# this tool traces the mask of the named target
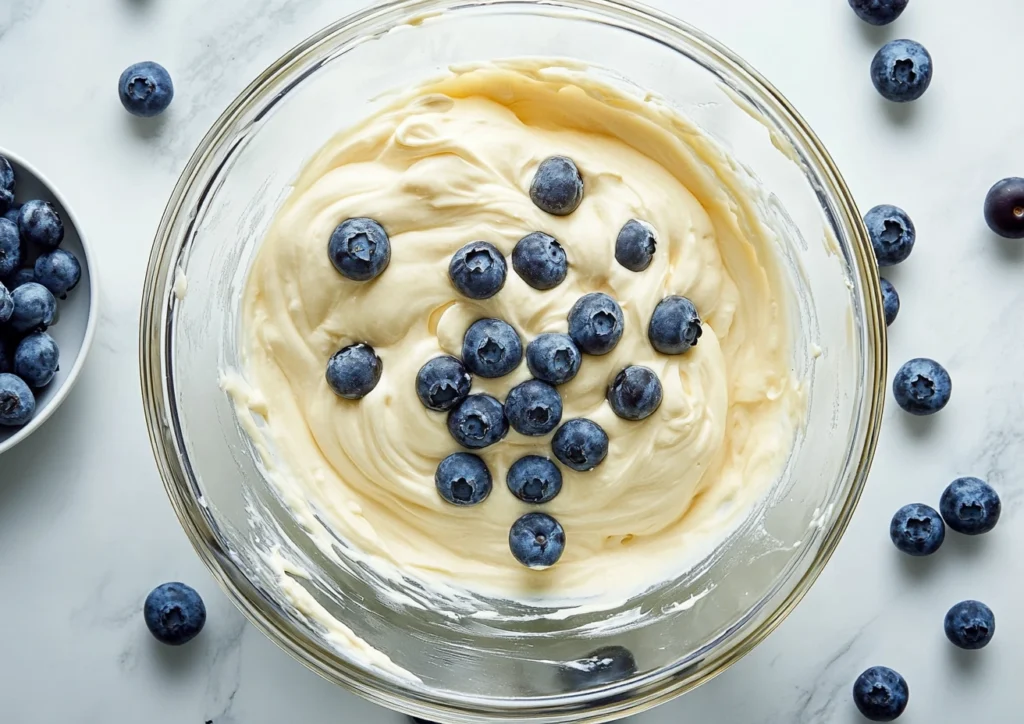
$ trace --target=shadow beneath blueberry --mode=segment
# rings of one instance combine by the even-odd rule
[[[166,113],[152,118],[144,118],[126,114],[129,126],[133,135],[142,140],[151,140],[162,135],[164,129],[167,125],[168,118]]]
[[[988,234],[988,243],[993,245],[1001,261],[1018,263],[1024,260],[1024,239],[1008,239],[989,231]]]
[[[145,631],[139,635],[147,636],[149,653],[163,673],[172,677],[186,676],[190,671],[194,671],[201,661],[206,657],[208,636],[200,635],[193,640],[181,646],[172,646],[164,644],[154,638]]]
[[[973,678],[978,676],[983,664],[984,655],[982,651],[974,651],[962,649],[950,644],[948,647],[948,656],[954,669],[958,675],[967,678]]]
[[[892,25],[880,26],[875,26],[861,20],[854,15],[854,20],[859,27],[859,35],[866,45],[876,51],[888,42],[896,37],[895,30]]]
[[[942,566],[939,556],[941,556],[941,547],[937,553],[929,556],[912,556],[896,550],[893,554],[898,556],[901,573],[916,583],[922,582],[935,574],[934,572]]]
[[[898,127],[907,127],[912,124],[917,113],[916,106],[920,101],[901,103],[890,101],[879,95],[878,102],[881,106],[883,111],[891,123]]]
[[[932,419],[935,415],[929,416],[920,416],[911,414],[904,411],[892,399],[891,384],[887,390],[889,397],[887,404],[891,404],[897,411],[897,415],[901,420],[901,424],[906,431],[916,440],[921,440],[925,439],[931,435],[937,421]]]
[[[943,547],[947,555],[963,559],[976,559],[986,557],[986,550],[993,545],[990,538],[991,534],[986,534],[971,536],[960,534],[946,528],[947,532]]]

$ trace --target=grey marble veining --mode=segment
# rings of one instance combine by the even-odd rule
[[[904,306],[890,334],[890,371],[912,356],[932,356],[948,365],[954,381],[953,401],[939,417],[916,421],[889,404],[870,484],[842,545],[804,602],[764,643],[730,670],[684,698],[632,719],[633,724],[855,724],[862,721],[850,703],[849,687],[860,670],[879,662],[901,670],[912,686],[906,724],[981,721],[996,724],[1024,722],[1017,672],[1024,666],[1024,625],[1018,603],[1024,591],[1022,504],[1024,341],[1017,331],[1024,297],[1024,245],[994,239],[981,221],[981,203],[988,186],[1003,175],[1024,175],[1024,102],[1011,86],[1024,7],[1018,0],[989,0],[971,5],[953,0],[915,0],[897,26],[879,30],[860,25],[842,0],[659,0],[654,3],[711,32],[747,58],[792,100],[826,143],[863,208],[887,201],[906,207],[919,227],[919,245],[906,265],[887,273],[900,290]],[[306,36],[362,4],[360,0],[4,0],[0,2],[0,144],[23,154],[55,181],[73,205],[96,249],[103,311],[96,344],[78,387],[42,432],[0,459],[0,559],[1,721],[34,723],[265,724],[284,721],[398,724],[404,720],[335,687],[308,672],[247,624],[215,586],[179,529],[156,474],[142,417],[136,354],[142,280],[158,218],[187,159],[212,122],[260,71]],[[1004,522],[984,540],[949,537],[939,556],[921,562],[896,555],[887,538],[888,518],[901,504],[919,500],[934,505],[948,481],[967,473],[990,478],[1004,496]],[[875,97],[867,67],[880,42],[901,35],[924,41],[936,58],[936,79],[927,95],[911,108],[892,109]],[[172,651],[153,642],[138,613],[150,587],[171,578],[199,586],[210,605],[209,627],[192,645]],[[178,94],[169,115],[157,123],[139,123],[122,112],[115,93],[116,78],[128,63],[147,58],[162,61],[173,72]],[[973,656],[954,650],[942,637],[941,618],[950,604],[969,596],[987,601],[997,613],[998,633],[990,648]]]

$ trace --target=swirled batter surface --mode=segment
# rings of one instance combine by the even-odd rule
[[[594,596],[655,584],[726,535],[783,469],[805,404],[791,369],[790,294],[780,271],[776,238],[760,221],[750,182],[723,150],[667,106],[602,84],[584,71],[526,59],[464,68],[406,94],[395,105],[331,140],[302,171],[255,258],[244,296],[243,325],[247,380],[262,396],[261,412],[287,474],[276,477],[291,499],[304,499],[330,528],[352,545],[419,578],[520,598]],[[585,474],[563,468],[564,490],[541,508],[516,501],[504,484],[512,462],[527,454],[550,455],[550,435],[534,439],[511,432],[506,440],[481,452],[494,477],[494,491],[483,504],[465,509],[446,504],[435,491],[433,476],[439,461],[459,448],[446,429],[444,414],[426,410],[415,395],[415,374],[426,361],[442,353],[460,357],[463,335],[471,323],[486,316],[507,320],[527,342],[543,332],[566,332],[566,315],[580,295],[603,290],[622,304],[625,335],[610,355],[585,357],[577,378],[561,387],[566,419],[587,416],[610,435],[610,452],[601,466]],[[532,289],[510,269],[505,288],[491,300],[475,301],[460,296],[447,277],[451,254],[470,241],[487,240],[508,256],[519,239],[532,231],[547,231],[563,244],[570,263],[567,280],[550,292]],[[327,258],[327,241],[342,219],[371,216],[385,226],[393,245],[390,266],[377,280],[361,284],[341,277]],[[568,540],[563,558],[547,571],[528,571],[511,556],[507,531],[519,515],[539,508],[559,519]],[[705,325],[699,344],[683,356],[662,356],[649,345],[646,328],[657,301],[673,293],[694,301]],[[554,154],[572,157],[584,176],[585,196],[577,211],[563,218],[546,214],[530,202],[529,187],[540,161]],[[361,401],[342,400],[328,388],[324,374],[329,357],[345,344],[370,342],[384,362],[379,385]],[[638,423],[617,418],[604,398],[607,384],[630,363],[650,367],[664,383],[664,402],[653,416]],[[653,264],[643,273],[628,272],[613,258],[616,234],[633,217],[651,224],[659,241]],[[513,374],[497,380],[474,379],[473,390],[499,397],[530,376],[524,362]]]

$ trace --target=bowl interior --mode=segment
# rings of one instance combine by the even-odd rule
[[[59,347],[60,355],[59,369],[53,380],[44,388],[35,391],[36,411],[31,421],[20,428],[0,428],[0,453],[8,450],[39,428],[64,400],[76,381],[92,341],[95,325],[96,290],[94,286],[92,263],[84,235],[76,218],[64,199],[50,182],[28,163],[4,149],[0,149],[0,155],[7,158],[16,173],[16,203],[21,204],[29,200],[42,199],[54,205],[63,220],[66,235],[60,247],[75,255],[81,265],[82,277],[78,286],[69,293],[67,299],[58,301],[58,316],[55,324],[47,330]]]
[[[196,154],[169,205],[151,263],[143,312],[143,373],[151,435],[172,501],[201,554],[248,615],[269,635],[318,672],[384,704],[451,721],[520,719],[560,722],[602,718],[631,711],[698,684],[732,662],[765,636],[806,591],[837,542],[859,496],[873,449],[884,369],[884,338],[876,275],[855,207],[823,149],[781,98],[720,46],[689,27],[618,3],[583,1],[459,3],[435,0],[392,4],[372,9],[313,38],[265,74],[221,120]],[[568,58],[601,68],[603,80],[639,97],[655,94],[690,119],[732,155],[745,197],[778,236],[778,253],[793,300],[792,362],[807,396],[807,417],[784,472],[731,537],[680,577],[605,609],[553,609],[478,598],[441,607],[426,604],[413,584],[396,597],[376,572],[345,552],[345,541],[331,541],[342,563],[291,516],[268,477],[250,433],[260,421],[235,409],[219,385],[224,372],[245,371],[238,344],[238,303],[252,257],[300,167],[329,137],[388,103],[381,93],[411,86],[461,63],[527,56]],[[397,669],[383,666],[367,650],[386,653]],[[613,675],[577,676],[596,669]]]

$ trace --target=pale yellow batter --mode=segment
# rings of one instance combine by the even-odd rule
[[[331,139],[302,172],[254,261],[244,298],[245,377],[262,398],[260,410],[286,473],[276,478],[291,498],[307,501],[342,539],[414,576],[498,595],[553,598],[621,595],[669,577],[726,535],[781,471],[805,406],[790,365],[789,290],[778,267],[776,240],[759,219],[747,183],[724,152],[663,104],[634,98],[594,81],[584,68],[556,69],[532,60],[460,69],[405,96],[390,109]],[[515,434],[480,453],[494,475],[494,491],[482,505],[465,508],[448,505],[435,490],[433,476],[439,460],[460,449],[446,430],[444,414],[426,410],[415,395],[415,374],[428,359],[443,353],[459,356],[464,332],[478,318],[493,317],[509,321],[526,343],[542,332],[566,332],[566,314],[580,295],[603,290],[621,303],[626,331],[612,354],[584,358],[578,378],[563,387],[565,418],[588,416],[608,431],[611,451],[598,469],[582,474],[563,467],[564,487],[557,499],[541,507],[516,501],[504,484],[510,463],[527,454],[550,455],[550,437],[530,438]],[[488,240],[508,256],[519,239],[533,230],[553,234],[566,249],[570,265],[567,281],[549,292],[532,289],[511,268],[503,291],[487,301],[466,300],[452,286],[446,273],[451,255],[468,241]],[[362,283],[342,278],[327,258],[327,241],[339,221],[359,215],[376,219],[388,230],[392,245],[391,266],[374,281]],[[508,552],[508,530],[517,517],[531,510],[547,511],[563,524],[568,541],[561,561],[544,572],[526,570]],[[645,335],[656,302],[672,293],[693,299],[705,325],[700,344],[682,356],[660,356]],[[549,216],[533,205],[528,191],[538,163],[552,154],[571,157],[585,178],[585,198],[576,212],[566,217]],[[356,341],[370,342],[384,362],[381,383],[362,401],[341,400],[325,383],[327,359],[340,348]],[[605,400],[606,386],[619,370],[633,363],[655,370],[664,385],[664,403],[642,423],[618,419]],[[642,273],[629,272],[613,259],[616,234],[633,217],[654,227],[659,243],[652,265]],[[474,379],[473,390],[499,397],[530,376],[524,362],[514,374],[497,380]]]

